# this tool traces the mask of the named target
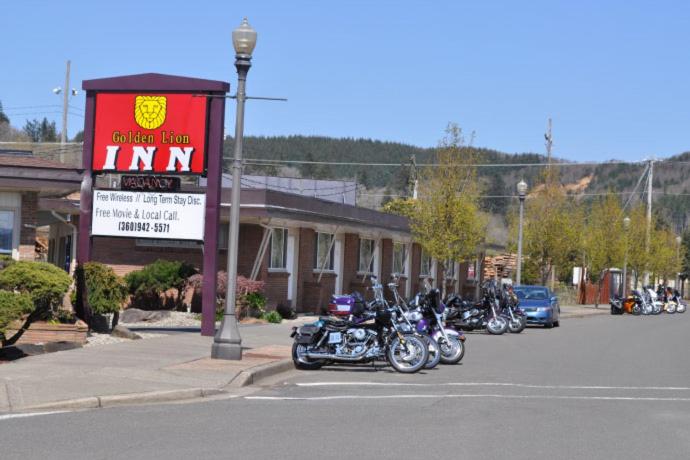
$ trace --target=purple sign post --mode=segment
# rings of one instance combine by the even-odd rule
[[[117,145],[110,146],[103,152],[93,152],[97,137],[108,131],[111,123],[131,124],[135,123],[142,128],[141,133],[146,135],[145,139],[154,139],[158,128],[164,129],[166,121],[175,122],[185,121],[185,113],[166,103],[167,99],[174,100],[181,95],[193,95],[207,100],[204,123],[205,127],[204,139],[200,140],[205,154],[203,175],[207,176],[203,249],[202,323],[201,334],[207,336],[214,335],[216,299],[216,287],[221,188],[225,97],[230,87],[226,82],[149,73],[145,74],[82,81],[82,87],[86,92],[86,99],[83,152],[83,165],[84,173],[81,190],[79,231],[77,253],[77,263],[82,264],[91,260],[92,240],[91,232],[92,226],[93,186],[96,174],[103,171],[94,171],[94,155],[104,158],[106,167],[112,166],[114,173],[148,173],[146,166],[154,163],[153,158],[156,147],[139,146],[130,153],[141,157],[132,159],[131,163],[142,167],[134,171],[117,169],[115,159],[121,148]],[[123,111],[120,118],[110,110],[97,118],[97,104],[98,94],[118,95],[136,100],[130,111]],[[169,164],[166,174],[187,174],[184,161],[188,166],[194,151],[188,147],[180,146],[175,150],[170,149],[170,159],[159,164]],[[126,141],[125,137],[117,137],[114,130],[111,139]]]

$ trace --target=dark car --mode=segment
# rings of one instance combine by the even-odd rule
[[[540,286],[521,285],[514,287],[514,291],[519,300],[519,306],[524,312],[527,318],[527,323],[532,324],[543,325],[547,328],[555,327],[559,327],[560,308],[557,296],[546,287]]]

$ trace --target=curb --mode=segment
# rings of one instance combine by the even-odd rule
[[[250,368],[239,373],[225,388],[239,388],[258,383],[259,381],[277,374],[293,369],[294,365],[291,359],[284,359],[282,360],[257,366]]]
[[[253,367],[240,372],[234,379],[222,388],[195,388],[137,393],[129,393],[101,396],[96,396],[45,403],[22,407],[12,408],[8,413],[50,410],[77,410],[107,408],[130,405],[164,403],[206,398],[229,393],[230,389],[242,388],[259,382],[264,379],[289,370],[294,367],[291,359],[282,360]]]

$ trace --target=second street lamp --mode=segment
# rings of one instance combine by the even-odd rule
[[[236,290],[238,239],[239,233],[241,176],[243,140],[244,108],[246,98],[245,87],[246,77],[251,65],[251,56],[257,40],[257,33],[249,24],[245,17],[240,26],[233,31],[232,36],[233,44],[236,54],[235,66],[238,73],[238,84],[236,98],[237,103],[236,116],[234,155],[232,170],[231,208],[230,212],[229,235],[227,258],[227,286],[224,316],[219,329],[214,338],[212,349],[212,357],[217,359],[242,360],[241,339],[237,323],[236,312]]]
[[[518,246],[517,266],[516,281],[516,285],[520,285],[521,283],[522,250],[523,228],[523,215],[524,201],[526,196],[528,185],[523,179],[517,185],[518,196],[520,201],[519,216],[519,223]]]
[[[631,219],[626,216],[623,220],[625,243],[624,263],[623,268],[623,287],[622,294],[623,298],[627,298],[627,270],[628,248],[628,232],[630,225]]]

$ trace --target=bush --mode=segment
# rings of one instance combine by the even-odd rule
[[[157,261],[144,267],[143,269],[137,271],[131,272],[125,276],[125,280],[129,293],[134,296],[134,303],[141,308],[151,308],[156,309],[162,307],[161,298],[161,294],[172,288],[177,289],[180,294],[184,287],[187,278],[196,273],[196,270],[190,265],[185,262],[158,260]],[[178,298],[178,304],[182,297],[181,294]]]
[[[266,304],[266,299],[262,292],[265,284],[263,281],[254,281],[242,276],[238,276],[236,282],[236,316],[240,319],[249,315],[259,317],[264,313],[264,308]],[[216,278],[217,285],[216,302],[216,320],[221,320],[224,314],[225,304],[225,299],[227,291],[227,272],[218,272]],[[193,306],[198,306],[197,311],[199,311],[203,281],[203,274],[197,274],[188,278],[186,285],[187,289],[194,289],[194,296],[192,300]]]
[[[0,342],[4,342],[7,327],[14,321],[21,319],[22,316],[29,313],[35,308],[31,296],[26,293],[16,293],[8,291],[0,290]]]
[[[18,261],[0,271],[0,289],[13,292],[17,292],[29,294],[36,308],[46,310],[56,310],[61,304],[64,296],[71,284],[71,278],[65,271],[49,263],[41,262]]]
[[[16,262],[11,256],[7,255],[0,255],[0,270],[1,270],[15,263]]]
[[[127,288],[122,278],[116,275],[112,268],[101,263],[95,262],[88,262],[77,270],[84,270],[89,305],[91,306],[93,313],[97,314],[118,313],[127,298]],[[79,274],[75,274],[75,279],[78,275]]]
[[[276,311],[273,311],[266,313],[263,315],[263,319],[264,319],[270,323],[279,323],[283,320],[282,319],[281,315]]]

